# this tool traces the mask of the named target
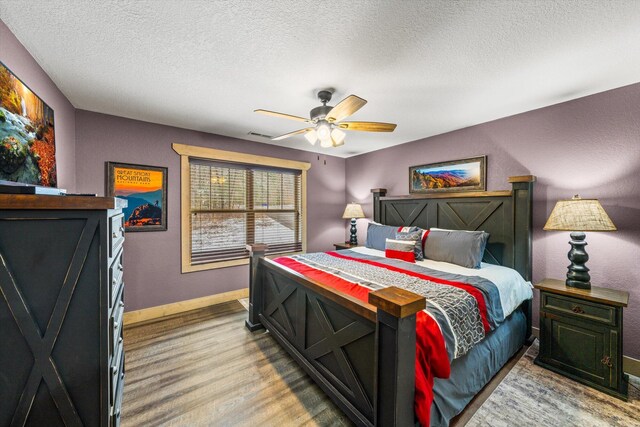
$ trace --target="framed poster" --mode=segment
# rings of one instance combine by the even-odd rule
[[[33,92],[0,61],[0,180],[18,182],[26,184],[53,187],[57,187],[56,155],[54,124],[54,112],[46,103]]]
[[[429,164],[418,166],[413,166],[409,168],[409,190],[410,194],[419,193],[453,192],[468,191],[485,191],[486,187],[486,156],[480,156],[471,158]]]
[[[127,200],[129,206],[123,210],[126,231],[167,231],[167,167],[161,167],[112,162],[106,162],[106,194],[110,197],[119,197]]]

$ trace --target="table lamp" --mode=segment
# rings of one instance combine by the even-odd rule
[[[543,229],[549,231],[570,231],[571,240],[568,244],[572,245],[567,257],[572,262],[568,267],[566,286],[584,289],[591,289],[589,270],[585,265],[589,258],[585,250],[586,244],[584,231],[616,231],[615,226],[597,199],[583,199],[576,195],[571,199],[558,201],[551,213]]]
[[[342,219],[351,219],[350,238],[350,244],[357,247],[357,235],[356,218],[365,218],[361,205],[353,202],[347,205],[343,214]]]

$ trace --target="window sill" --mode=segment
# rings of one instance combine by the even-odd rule
[[[201,271],[212,270],[236,266],[245,265],[249,265],[249,258],[243,258],[241,259],[236,259],[224,261],[219,261],[202,264],[194,265],[182,265],[182,273],[188,273]]]

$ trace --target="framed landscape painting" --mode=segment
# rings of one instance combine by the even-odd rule
[[[0,61],[0,180],[18,182],[26,184],[53,187],[57,187],[56,157],[54,123],[54,112],[45,102],[34,93]]]
[[[486,188],[486,155],[477,157],[410,167],[409,170],[409,190],[410,194],[421,193],[455,192],[466,191],[484,191]]]
[[[106,162],[106,194],[110,197],[119,197],[127,200],[129,206],[123,210],[126,231],[167,231],[167,167],[161,167],[111,162]]]

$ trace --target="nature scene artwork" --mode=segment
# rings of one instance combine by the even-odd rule
[[[410,167],[409,172],[409,189],[410,193],[425,193],[455,191],[484,191],[486,188],[486,156],[482,156],[472,158]]]
[[[55,151],[54,120],[54,111],[36,95],[6,67],[0,61],[0,180],[52,187],[57,187]]]
[[[163,167],[148,166],[111,162],[107,162],[107,196],[127,199],[128,207],[123,209],[126,231],[163,231],[167,229],[166,212],[167,168]]]

